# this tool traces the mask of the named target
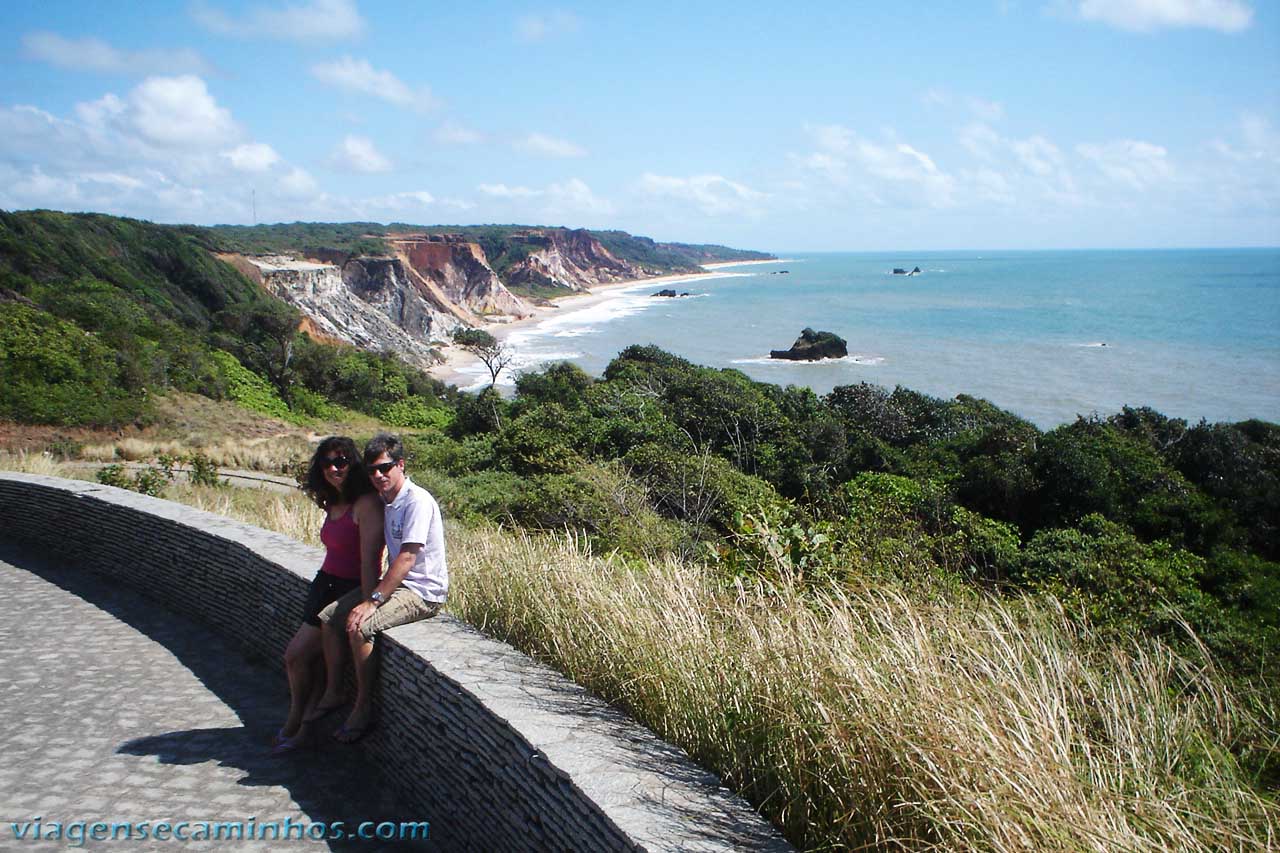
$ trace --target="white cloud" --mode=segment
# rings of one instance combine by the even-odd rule
[[[1076,147],[1077,153],[1094,164],[1108,179],[1134,190],[1142,190],[1165,182],[1173,176],[1173,169],[1168,159],[1166,148],[1146,142],[1131,140],[1118,140],[1104,144],[1081,144]]]
[[[1057,146],[1044,137],[1038,135],[1022,140],[1013,140],[1009,144],[1017,158],[1026,169],[1033,174],[1043,177],[1052,176],[1063,168],[1064,163],[1062,155]]]
[[[545,209],[550,215],[562,215],[573,214],[582,215],[611,213],[614,209],[611,203],[595,194],[585,182],[577,178],[571,178],[561,183],[553,183],[548,186],[546,192],[547,203]]]
[[[239,136],[239,129],[228,110],[218,105],[207,89],[203,80],[191,75],[170,78],[156,77],[145,79],[131,94],[132,119],[139,131],[151,141],[165,145],[211,145]]]
[[[496,184],[481,184],[476,188],[483,194],[497,198],[532,198],[542,195],[541,191],[522,186],[516,186],[510,187],[502,183]]]
[[[1265,117],[1250,113],[1242,115],[1236,128],[1239,140],[1235,145],[1222,140],[1217,140],[1212,143],[1212,149],[1226,158],[1242,163],[1254,163],[1280,165],[1280,135]]]
[[[295,166],[277,182],[277,187],[282,194],[288,197],[297,198],[313,196],[320,191],[316,181],[308,172]]]
[[[274,7],[262,5],[253,7],[238,19],[202,0],[195,0],[190,7],[190,13],[196,21],[210,31],[221,34],[249,38],[266,38],[303,41],[348,39],[362,35],[366,26],[353,0],[317,0]]]
[[[363,173],[376,173],[390,171],[393,167],[391,161],[377,149],[372,140],[366,137],[347,135],[334,151],[331,158],[335,165],[341,168]]]
[[[947,207],[955,203],[956,182],[954,177],[940,169],[930,155],[906,143],[893,141],[882,144],[863,138],[849,128],[838,125],[820,125],[806,128],[819,150],[794,159],[802,168],[818,174],[823,180],[865,196],[877,203],[909,206],[922,203],[935,207]]]
[[[389,71],[375,69],[367,60],[358,60],[347,55],[335,61],[312,65],[311,74],[320,81],[347,91],[371,96],[402,107],[423,111],[433,108],[438,103],[427,87],[412,88]]]
[[[924,93],[921,100],[927,105],[933,107],[949,107],[958,106],[972,114],[976,118],[982,121],[997,121],[1004,117],[1004,108],[1001,103],[974,96],[954,96],[945,90],[931,88]]]
[[[1228,33],[1241,32],[1252,24],[1253,12],[1249,5],[1238,0],[1080,0],[1077,11],[1083,19],[1100,22],[1126,31],[1145,32],[1166,28],[1206,28]]]
[[[261,173],[266,171],[280,161],[278,153],[270,146],[263,143],[246,143],[224,152],[223,156],[229,160],[234,168],[243,172]]]
[[[435,198],[427,191],[405,191],[384,196],[368,198],[359,202],[359,207],[363,210],[374,210],[398,213],[414,211],[435,204]]]
[[[522,15],[516,22],[516,34],[519,41],[534,42],[542,41],[554,36],[576,32],[580,26],[580,20],[574,14],[561,10],[555,10],[541,14]]]
[[[719,175],[710,174],[693,176],[686,178],[645,173],[640,180],[637,187],[643,195],[653,198],[672,200],[692,205],[706,215],[711,216],[734,214],[759,214],[760,202],[767,198],[765,194]]]
[[[342,215],[342,204],[331,204],[309,173],[288,163],[268,144],[242,139],[239,123],[209,95],[198,77],[151,78],[123,96],[108,93],[93,101],[77,104],[65,118],[28,106],[0,107],[0,208],[49,207],[72,210],[89,210],[170,222],[251,222],[255,189],[260,220]]]
[[[25,57],[66,69],[115,74],[143,75],[150,74],[206,74],[212,72],[212,66],[197,52],[190,49],[123,51],[98,38],[69,39],[52,32],[31,32],[22,37]]]
[[[433,137],[438,143],[456,145],[468,145],[482,143],[485,137],[481,133],[451,121],[447,121],[434,131]]]
[[[519,185],[510,186],[504,183],[481,184],[476,188],[482,195],[509,203],[510,208],[527,214],[545,218],[573,217],[588,218],[611,214],[615,209],[612,203],[595,194],[583,180],[575,177],[561,182],[552,182],[542,189]],[[462,209],[469,209],[475,205],[463,202]],[[598,220],[594,224],[606,224]]]
[[[588,152],[583,148],[569,141],[555,138],[535,132],[513,143],[517,149],[534,155],[559,158],[573,158],[585,156]]]

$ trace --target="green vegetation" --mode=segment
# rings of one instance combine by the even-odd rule
[[[443,385],[393,356],[318,343],[298,333],[299,314],[210,253],[231,247],[220,230],[167,226],[101,215],[31,211],[0,214],[0,417],[30,423],[107,426],[144,422],[151,417],[155,396],[173,390],[236,401],[257,412],[295,423],[342,419],[354,411],[382,418],[396,427],[444,426],[452,416],[440,401],[449,394]],[[365,233],[361,224],[342,226],[264,227],[241,234],[242,239],[288,241],[307,236],[322,240]],[[283,250],[263,243],[255,248]]]
[[[801,849],[1096,850],[1268,850],[1280,829],[1280,810],[1234,754],[1265,737],[1265,718],[1248,694],[1234,690],[1204,651],[1180,656],[1158,640],[1091,631],[1047,598],[1035,594],[992,596],[969,584],[903,584],[885,574],[851,572],[837,582],[804,580],[805,561],[824,549],[816,534],[762,522],[741,537],[761,556],[755,574],[726,578],[718,565],[704,561],[589,553],[577,535],[539,536],[456,522],[447,522],[452,579],[450,609],[469,622],[535,655],[631,713],[745,794]],[[169,497],[317,545],[321,514],[298,493],[188,487],[178,481]],[[928,510],[936,497],[893,475],[871,475],[856,493],[888,513],[883,534]],[[12,458],[0,453],[0,466],[63,476],[71,473],[44,456]],[[496,497],[513,486],[512,476],[492,473],[486,494]],[[898,549],[886,548],[862,566],[894,561]]]
[[[384,239],[399,234],[458,235],[481,245],[491,266],[500,277],[540,246],[540,239],[526,240],[521,236],[528,232],[569,232],[573,229],[522,225],[442,225],[426,226],[403,223],[381,224],[357,222],[353,223],[297,223],[249,226],[217,226],[207,229],[189,229],[204,233],[209,245],[221,251],[254,254],[288,254],[300,252],[312,256],[327,251],[348,254],[386,254],[390,251]],[[706,244],[658,243],[648,238],[617,231],[586,231],[618,258],[658,272],[685,272],[698,270],[700,264],[718,261],[771,259],[769,254]]]
[[[355,255],[387,255],[389,249],[383,238],[389,235],[390,229],[377,223],[360,222],[346,223],[307,223],[297,222],[249,226],[217,226],[207,229],[211,242],[221,251],[249,254],[291,254],[300,252],[309,257],[320,251],[333,251]]]
[[[145,422],[165,399],[201,394],[299,425],[346,419],[361,439],[381,425],[409,430],[410,468],[456,521],[457,607],[470,621],[543,657],[632,711],[744,791],[801,845],[1019,849],[1264,847],[1278,832],[1274,794],[1280,779],[1280,425],[1257,421],[1193,425],[1141,407],[1044,430],[972,396],[943,401],[908,389],[850,384],[826,394],[756,382],[738,371],[704,368],[651,346],[630,346],[597,378],[566,362],[517,377],[515,397],[450,390],[392,356],[319,343],[296,333],[297,315],[208,254],[226,235],[101,217],[38,212],[0,215],[0,418],[65,426]],[[110,468],[102,476],[125,487],[185,496],[162,460],[140,475]],[[312,522],[271,517],[266,522],[306,539]],[[504,240],[516,226],[470,228],[475,240]],[[81,441],[57,437],[59,455],[90,454]],[[217,506],[240,513],[247,498],[218,495]],[[198,478],[216,482],[210,455]],[[257,467],[286,470],[278,454]],[[150,444],[129,458],[159,458]],[[269,228],[246,239],[284,239]],[[218,462],[240,457],[223,446]]]
[[[449,430],[415,440],[416,463],[451,517],[504,520],[538,531],[574,530],[596,549],[641,558],[670,557],[706,565],[727,583],[789,585],[815,593],[875,581],[932,601],[964,593],[1050,600],[1091,635],[1123,643],[1142,636],[1192,658],[1205,654],[1260,709],[1264,723],[1233,744],[1235,759],[1263,785],[1280,784],[1280,756],[1274,744],[1280,677],[1280,565],[1275,562],[1275,497],[1280,491],[1280,430],[1259,422],[1190,426],[1146,410],[1126,409],[1112,418],[1083,418],[1048,432],[974,397],[945,401],[900,388],[844,386],[821,398],[806,389],[759,384],[737,371],[703,368],[652,347],[629,347],[597,379],[566,363],[519,377],[514,400],[490,393],[461,400]]]

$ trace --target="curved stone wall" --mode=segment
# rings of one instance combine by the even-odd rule
[[[401,796],[430,823],[432,850],[790,850],[775,830],[680,751],[532,659],[446,615],[391,630],[380,641],[382,659],[378,692],[379,728],[363,742]],[[52,558],[126,584],[180,613],[187,613],[275,665],[296,627],[308,583],[322,560],[322,552],[277,534],[170,502],[98,484],[22,474],[0,473],[0,538],[40,548]]]

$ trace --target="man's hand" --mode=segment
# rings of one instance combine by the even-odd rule
[[[377,605],[370,601],[366,600],[352,608],[349,614],[346,625],[346,630],[349,635],[358,632],[363,622],[367,618],[377,609]]]

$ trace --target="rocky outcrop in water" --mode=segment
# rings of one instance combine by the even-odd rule
[[[805,328],[789,350],[771,350],[770,357],[774,359],[814,361],[829,358],[844,358],[848,353],[846,341],[833,333],[824,331],[817,332],[810,328]]]

